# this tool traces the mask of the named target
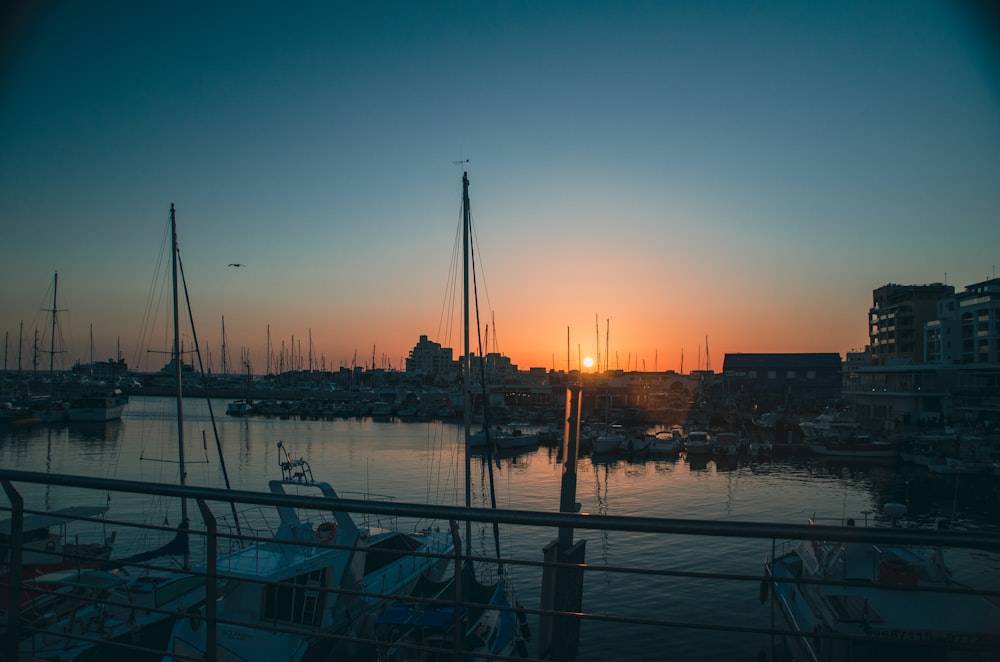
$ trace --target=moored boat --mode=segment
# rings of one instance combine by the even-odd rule
[[[22,611],[22,621],[31,634],[20,642],[19,651],[22,656],[51,662],[101,660],[121,654],[125,644],[140,644],[146,648],[161,650],[166,643],[175,615],[203,603],[205,596],[205,577],[182,571],[146,569],[135,575],[99,569],[81,570],[73,569],[46,574],[28,582],[24,591],[33,597]]]
[[[242,417],[250,416],[253,411],[253,404],[251,400],[245,399],[237,399],[227,404],[226,412],[227,416]]]
[[[90,533],[72,530],[83,526],[81,520],[103,516],[107,507],[74,506],[42,513],[25,515],[22,523],[21,578],[27,580],[49,573],[70,569],[83,569],[99,567],[110,558],[116,537],[114,533],[104,536],[103,531]],[[0,611],[6,612],[9,600],[10,575],[8,569],[12,519],[0,520],[0,562],[2,569],[0,580]],[[21,596],[22,603],[30,599],[30,595],[24,592]],[[81,542],[81,532],[85,537]]]
[[[832,438],[837,439],[853,435],[860,427],[858,422],[846,412],[827,411],[811,419],[804,419],[799,422],[799,427],[807,442],[815,440]]]
[[[950,457],[938,457],[931,460],[926,466],[928,471],[935,474],[956,475],[989,474],[993,472],[994,467],[994,463],[966,460]]]
[[[711,435],[708,431],[696,430],[688,433],[685,439],[685,450],[688,455],[706,456],[712,454],[714,446]]]
[[[661,431],[656,433],[647,450],[651,456],[677,456],[683,449],[684,441],[680,430],[675,428],[669,431]]]
[[[233,659],[279,659],[292,660],[337,658],[344,653],[335,635],[373,636],[376,621],[396,597],[409,595],[422,577],[441,579],[453,547],[450,533],[430,530],[409,532],[358,527],[347,512],[334,511],[323,521],[304,517],[293,508],[279,507],[280,524],[271,538],[217,558],[218,578],[224,588],[215,605],[217,616],[227,626],[218,630],[218,647]],[[284,494],[306,488],[317,490],[327,499],[340,498],[328,482],[314,480],[308,461],[291,459],[279,441],[284,457],[280,462],[282,477],[269,483],[271,493]],[[206,628],[201,627],[201,614],[177,620],[165,649],[168,659],[186,656],[202,659],[207,651]]]
[[[731,432],[720,432],[715,435],[714,440],[714,451],[717,457],[736,457],[741,455],[748,449],[749,443],[737,433]]]
[[[104,394],[93,394],[72,398],[67,402],[66,411],[67,418],[71,422],[105,422],[120,419],[128,402],[128,397],[122,394],[120,390],[116,389],[112,392]]]
[[[774,598],[796,636],[792,638],[793,647],[800,649],[801,657],[815,662],[880,659],[903,660],[988,660],[1000,644],[1000,607],[984,597],[956,590],[962,588],[951,577],[939,548],[934,549],[853,542],[798,541],[789,543],[765,563],[766,583],[762,585],[761,598]],[[887,520],[895,523],[906,509],[901,504],[886,504]]]
[[[607,454],[617,454],[626,442],[626,435],[616,432],[609,432],[595,437],[592,443],[592,453],[596,455]]]
[[[450,659],[452,653],[469,662],[496,658],[527,657],[526,641],[515,631],[523,624],[516,624],[503,580],[488,585],[477,578],[470,562],[463,566],[460,587],[454,577],[442,584],[425,588],[409,600],[396,603],[379,618],[376,628],[379,660],[385,662],[412,662]],[[462,650],[455,653],[456,641]],[[460,636],[455,636],[456,626]]]
[[[537,432],[528,432],[518,425],[512,424],[505,426],[494,426],[490,429],[482,429],[469,435],[466,443],[468,448],[485,448],[489,443],[499,450],[512,450],[536,447],[539,443],[539,436]]]
[[[845,457],[860,459],[891,459],[899,457],[899,445],[891,441],[876,439],[867,435],[857,435],[847,440],[834,440],[816,441],[809,444],[809,448],[813,453],[824,456]]]

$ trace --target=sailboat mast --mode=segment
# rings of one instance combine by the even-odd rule
[[[173,325],[174,329],[173,354],[176,384],[176,403],[179,470],[179,484],[184,485],[186,481],[186,475],[184,457],[183,405],[182,369],[179,336],[178,267],[177,261],[179,248],[177,236],[174,204],[171,202],[170,213],[172,245]],[[186,499],[181,499],[181,522],[187,521],[187,506]]]
[[[50,377],[54,377],[54,342],[57,323],[57,305],[58,273],[56,272],[54,276],[53,287],[53,298],[51,324],[50,351]],[[54,378],[53,378],[51,383],[54,385]]]
[[[227,358],[226,353],[227,353],[226,340],[224,316],[222,316],[221,319],[222,347],[221,368],[221,372],[223,376],[228,374]]]
[[[471,507],[471,462],[469,444],[471,433],[472,411],[470,325],[469,258],[470,228],[471,220],[469,196],[468,190],[469,182],[467,172],[463,172],[463,198],[462,202],[463,216],[463,311],[464,349],[463,401],[465,438],[465,507]],[[471,556],[471,548],[472,528],[471,521],[466,520],[466,554]]]
[[[606,346],[605,351],[605,371],[609,370],[609,346],[610,324],[610,316],[606,322],[606,331],[605,342]]]
[[[20,387],[22,375],[22,361],[23,339],[23,320],[21,320],[19,325],[18,346],[18,354],[17,361],[18,365],[17,370],[18,377],[17,382],[19,387]]]

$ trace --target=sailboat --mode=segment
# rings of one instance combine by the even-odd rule
[[[116,531],[102,540],[81,542],[74,530],[75,524],[105,516],[108,507],[78,505],[24,516],[21,527],[22,532],[21,561],[21,580],[26,581],[50,573],[64,570],[93,568],[105,564],[110,557],[116,536]],[[0,619],[5,621],[10,602],[11,576],[9,572],[13,518],[0,519]],[[27,590],[20,593],[20,605],[26,605],[33,597]]]
[[[430,529],[410,532],[357,525],[347,511],[327,510],[309,514],[284,505],[276,508],[279,521],[271,537],[218,557],[215,562],[221,591],[214,607],[217,620],[226,626],[215,629],[215,652],[220,659],[306,661],[336,659],[352,655],[356,646],[345,639],[372,638],[376,620],[399,596],[410,595],[421,581],[437,582],[444,578],[455,546],[450,532]],[[309,462],[303,458],[293,459],[282,441],[278,441],[280,478],[268,482],[270,492],[277,495],[317,492],[326,499],[337,500],[340,496],[328,482],[315,479]],[[177,620],[163,649],[167,659],[205,659],[210,645],[208,628],[203,626],[205,608],[189,612],[189,617]],[[195,568],[206,574],[207,563]]]
[[[20,655],[54,662],[66,660],[100,660],[122,652],[122,646],[129,645],[162,651],[176,616],[202,603],[206,597],[204,574],[191,574],[189,566],[188,522],[186,500],[181,500],[181,522],[174,538],[164,545],[126,557],[106,562],[99,567],[69,569],[46,574],[26,582],[25,593],[31,597],[22,610],[22,620],[29,635],[20,642]],[[176,400],[178,427],[178,456],[180,485],[185,483],[183,423],[183,399],[179,339],[178,290],[178,250],[175,210],[171,204],[174,341],[173,354],[176,370]],[[183,557],[183,569],[174,571],[141,564],[165,556]]]
[[[513,607],[505,568],[500,558],[498,528],[494,525],[497,560],[496,579],[483,582],[472,562],[471,522],[466,522],[465,561],[460,572],[447,585],[429,589],[424,586],[424,593],[396,604],[380,618],[376,630],[379,642],[379,662],[426,661],[445,659],[482,660],[498,657],[526,656],[527,626]],[[463,232],[463,302],[464,356],[463,402],[470,404],[474,401],[471,390],[472,356],[470,341],[470,256],[471,212],[469,200],[469,181],[467,171],[463,176],[462,212]],[[485,464],[492,469],[490,432],[486,418],[487,399],[483,393],[485,444],[480,444],[472,432],[472,406],[464,406],[465,478],[465,506],[471,508],[471,457],[473,447],[485,447]],[[494,492],[491,479],[491,497]]]

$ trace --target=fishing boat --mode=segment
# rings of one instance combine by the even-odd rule
[[[217,618],[226,625],[217,631],[217,648],[232,660],[322,660],[345,655],[347,644],[336,637],[373,637],[376,620],[399,596],[410,595],[422,577],[443,579],[453,547],[450,532],[428,530],[413,532],[359,527],[347,512],[323,510],[308,516],[289,507],[276,508],[280,523],[268,539],[219,557],[216,562],[222,596],[215,603]],[[307,459],[292,459],[279,441],[281,478],[268,482],[272,494],[284,494],[318,490],[327,500],[340,498],[329,482],[315,480]],[[165,649],[167,659],[204,658],[207,648],[207,628],[202,627],[202,612],[177,620]]]
[[[941,549],[852,542],[798,541],[786,544],[764,563],[766,578],[760,595],[765,601],[769,594],[779,605],[792,631],[797,633],[792,642],[803,658],[812,662],[866,660],[990,660],[1000,645],[1000,607],[984,597],[961,591],[945,565]],[[906,507],[901,504],[887,504],[883,524],[899,526]]]

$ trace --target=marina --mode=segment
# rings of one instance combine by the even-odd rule
[[[586,540],[587,574],[583,583],[583,610],[589,617],[581,623],[578,660],[645,659],[666,636],[674,659],[792,659],[777,633],[787,627],[757,595],[762,562],[783,539],[783,527],[882,511],[887,503],[906,504],[911,521],[928,526],[945,516],[955,532],[996,535],[999,483],[990,476],[940,475],[908,462],[858,462],[809,456],[719,458],[675,456],[582,456],[578,462],[576,499],[582,513],[607,517],[664,518],[679,530],[670,536],[641,530],[576,530],[576,538]],[[232,490],[261,492],[261,486],[278,477],[282,457],[276,443],[283,440],[295,457],[306,458],[315,473],[334,482],[341,497],[391,495],[393,503],[459,508],[463,503],[461,426],[444,422],[377,421],[369,417],[331,420],[221,417],[217,424]],[[71,424],[2,429],[0,459],[3,467],[168,486],[176,483],[177,422],[171,397],[132,397],[121,420],[95,426]],[[493,458],[491,466],[479,449],[470,452],[476,486],[493,467],[499,509],[557,515],[562,468],[557,447],[541,445]],[[177,501],[163,498],[151,504],[149,496],[26,483],[17,485],[28,509],[51,510],[85,504],[108,508],[108,521],[178,526]],[[525,607],[536,635],[540,603],[538,562],[556,533],[550,527],[500,524],[501,539],[517,602]],[[208,401],[190,398],[184,402],[189,486],[225,488],[217,457],[202,435],[212,427]],[[996,600],[1000,589],[1000,548],[948,548],[944,554],[956,582],[990,593],[984,599]],[[168,539],[168,533],[117,526],[116,557],[147,548],[150,533]],[[485,522],[475,528],[473,555],[490,557],[489,527]],[[711,538],[691,534],[702,521],[734,533]],[[748,536],[739,526],[760,522],[771,527],[773,538]],[[473,491],[473,508],[489,508],[486,490]],[[225,399],[210,402],[217,418],[225,409]],[[536,640],[528,644],[529,656],[537,655]],[[193,515],[194,528],[203,528],[198,515]],[[428,522],[413,521],[414,530]]]

